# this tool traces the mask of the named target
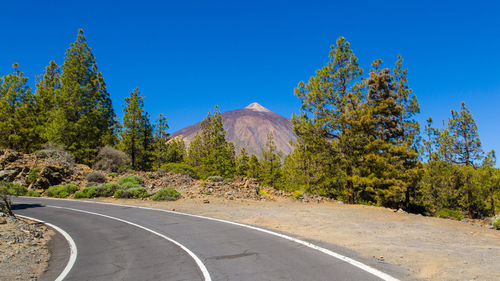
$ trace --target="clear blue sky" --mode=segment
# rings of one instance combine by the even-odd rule
[[[299,80],[306,80],[326,63],[330,45],[341,35],[347,38],[365,71],[374,59],[383,59],[386,67],[392,67],[397,55],[402,55],[409,70],[409,83],[420,100],[421,112],[418,118],[422,122],[431,115],[435,121],[447,119],[451,108],[458,109],[463,100],[470,109],[478,124],[484,150],[500,150],[500,4],[495,1],[374,1],[108,1],[5,1],[0,12],[0,23],[2,27],[0,50],[0,75],[10,73],[12,63],[17,61],[34,86],[35,74],[41,74],[51,59],[62,65],[65,51],[75,39],[78,28],[83,28],[108,87],[117,115],[122,116],[123,98],[137,86],[145,96],[146,109],[154,119],[161,113],[166,114],[172,132],[200,120],[218,103],[222,111],[241,108],[255,101],[275,112],[286,117],[299,110],[300,102],[292,93]]]

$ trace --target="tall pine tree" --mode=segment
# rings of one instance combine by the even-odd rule
[[[80,29],[76,40],[67,50],[60,79],[61,87],[55,91],[54,108],[50,117],[51,121],[47,127],[46,136],[48,141],[63,145],[66,150],[70,151],[78,162],[92,163],[98,148],[115,142],[116,138],[115,132],[116,126],[115,115],[112,107],[112,103],[102,75],[98,70],[95,58],[85,39],[84,32]]]
[[[275,186],[275,184],[281,176],[281,164],[282,152],[278,151],[274,139],[274,135],[271,131],[267,136],[267,140],[266,141],[265,146],[262,150],[263,159],[262,161],[261,178],[261,182],[270,186]]]
[[[28,78],[18,69],[19,65],[15,63],[13,64],[14,72],[0,78],[0,146],[20,151],[29,152],[38,147],[40,143],[36,129],[36,120],[35,120],[33,96],[31,89],[27,84]]]
[[[134,170],[148,170],[152,161],[151,154],[151,147],[150,147],[153,136],[153,132],[152,127],[149,122],[148,114],[144,111],[144,98],[139,91],[137,87],[125,99],[125,102],[123,120],[123,128],[121,132],[120,149],[130,155],[132,168]]]
[[[322,68],[316,71],[316,75],[310,78],[309,83],[300,82],[294,93],[302,100],[302,112],[310,115],[314,127],[321,128],[322,132],[314,137],[328,139],[322,142],[325,146],[324,151],[330,151],[330,165],[339,167],[340,174],[336,175],[341,179],[340,190],[342,197],[346,197],[349,203],[358,202],[359,188],[361,182],[358,167],[361,160],[359,156],[360,150],[363,146],[364,139],[361,134],[362,122],[361,114],[363,97],[362,89],[363,85],[360,80],[362,71],[352,50],[349,43],[341,36],[337,41],[336,46],[332,46],[329,57],[329,62]]]

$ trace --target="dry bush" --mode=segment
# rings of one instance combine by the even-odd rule
[[[127,170],[130,164],[130,159],[127,154],[114,148],[110,146],[105,146],[99,150],[99,152],[93,168],[97,170],[101,170],[111,172],[121,172]]]
[[[35,153],[38,158],[46,159],[51,164],[58,164],[64,167],[68,168],[72,168],[75,166],[75,162],[73,156],[64,150],[62,146],[55,144],[51,143],[43,144],[43,149],[35,152]]]
[[[86,178],[89,183],[105,183],[106,181],[106,177],[103,173],[99,172],[91,172],[87,174],[86,173]]]

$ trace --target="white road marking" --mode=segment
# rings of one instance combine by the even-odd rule
[[[15,215],[24,218],[42,223],[54,229],[64,236],[67,241],[68,241],[70,248],[70,257],[66,266],[64,269],[55,280],[56,281],[60,281],[64,280],[67,275],[68,275],[75,263],[77,258],[77,248],[75,243],[71,236],[65,231],[57,226],[39,219],[21,215]]]
[[[293,237],[257,227],[240,223],[214,218],[191,214],[147,207],[113,203],[99,202],[84,200],[77,200],[77,202],[82,202],[106,205],[111,205],[143,209],[163,212],[210,220],[225,223],[250,229],[258,231],[282,238],[305,246],[318,251],[335,258],[339,259],[380,278],[386,281],[399,281],[399,279],[393,277],[379,270],[348,257],[342,255],[322,247],[316,245]],[[55,200],[76,201],[75,199],[70,199],[42,198],[44,199]]]
[[[126,220],[98,213],[77,209],[57,206],[49,205],[45,205],[48,207],[63,209],[79,212],[85,213],[93,215],[100,216],[111,219],[119,221],[139,228],[145,230],[154,234],[171,242],[179,247],[191,256],[191,257],[196,263],[203,275],[205,281],[211,281],[211,277],[206,267],[203,263],[193,252],[183,245],[176,241],[160,233],[153,230]]]

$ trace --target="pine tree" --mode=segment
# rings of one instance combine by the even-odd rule
[[[36,94],[34,95],[35,103],[35,113],[37,117],[37,126],[38,124],[37,132],[41,137],[43,142],[47,142],[47,136],[46,129],[50,124],[50,118],[51,114],[55,109],[55,103],[56,91],[59,91],[61,87],[60,77],[61,73],[61,69],[54,61],[50,61],[49,65],[45,69],[44,73],[41,77],[37,77],[36,90]]]
[[[193,166],[198,167],[200,174],[204,177],[212,176],[233,177],[235,168],[234,147],[231,143],[227,143],[225,136],[225,131],[223,127],[222,118],[217,106],[216,106],[213,112],[209,112],[204,120],[200,124],[200,131],[193,142],[190,145],[188,152],[188,163]]]
[[[185,161],[186,155],[186,150],[185,143],[183,139],[179,137],[176,137],[167,141],[166,148],[165,163],[180,163],[184,161]]]
[[[144,98],[139,91],[137,87],[130,93],[129,97],[125,98],[125,103],[123,119],[124,128],[121,133],[120,149],[130,155],[131,159],[132,169],[146,170],[150,168],[151,160],[151,145],[153,134],[152,126],[149,123],[148,113],[144,109]]]
[[[293,190],[303,190],[314,193],[319,193],[325,195],[334,195],[330,187],[335,178],[334,176],[342,173],[334,170],[338,165],[332,165],[332,156],[336,152],[328,150],[334,147],[330,145],[326,136],[326,132],[323,127],[319,126],[319,123],[313,123],[306,114],[296,115],[294,114],[292,118],[293,130],[299,136],[292,145],[295,147],[294,152],[286,157],[283,166],[283,179],[280,184],[285,188],[289,188]]]
[[[494,149],[493,151],[488,152],[482,164],[481,171],[481,185],[485,188],[489,202],[490,208],[490,215],[495,217],[496,213],[495,206],[496,203],[495,196],[500,190],[500,174],[498,170],[494,168],[496,161],[496,155]]]
[[[367,183],[367,191],[364,195],[366,201],[376,201],[380,204],[392,207],[402,207],[403,201],[406,208],[409,208],[412,200],[415,196],[416,187],[421,172],[416,142],[419,127],[418,122],[409,119],[418,111],[418,104],[415,97],[408,99],[408,95],[411,91],[406,84],[406,71],[402,70],[400,57],[395,68],[396,81],[392,76],[389,69],[380,69],[381,60],[374,61],[370,76],[366,81],[368,89],[366,108],[370,131],[366,131],[370,143],[365,147],[366,177],[370,177],[371,181]]]
[[[477,126],[469,110],[462,101],[461,105],[460,112],[452,110],[451,113],[451,117],[448,122],[448,129],[452,138],[451,148],[455,157],[451,160],[456,164],[468,166],[475,166],[482,158],[482,152],[480,139],[479,139]]]
[[[154,161],[154,126],[150,122],[150,118],[149,113],[145,112],[143,116],[142,116],[140,128],[141,128],[142,152],[137,159],[137,165],[140,170],[150,170]]]
[[[333,141],[322,141],[326,145],[332,146],[332,148],[324,148],[325,151],[336,151],[332,154],[331,164],[335,163],[342,170],[342,174],[338,175],[344,183],[341,188],[349,203],[355,203],[359,192],[358,188],[359,176],[356,168],[360,159],[358,155],[363,144],[363,138],[360,132],[362,119],[360,115],[363,96],[362,89],[363,85],[359,80],[362,71],[353,52],[350,48],[350,44],[341,36],[337,41],[336,46],[332,46],[329,57],[330,61],[323,68],[316,71],[316,75],[310,78],[309,83],[300,82],[294,92],[302,101],[302,110],[306,113],[311,114],[313,126],[323,128],[324,133],[315,137],[329,139]]]
[[[13,63],[14,72],[0,78],[0,146],[20,151],[30,152],[40,145],[39,136],[36,131],[36,122],[34,112],[33,95],[30,88],[27,84],[29,79],[18,69],[19,64]]]
[[[162,164],[167,162],[166,157],[167,159],[167,151],[168,147],[167,143],[169,135],[166,131],[168,128],[168,124],[164,115],[160,114],[155,123],[154,141],[153,145],[154,149],[155,164],[155,168],[158,169],[160,168]]]
[[[418,143],[419,129],[420,127],[418,122],[413,117],[420,112],[420,107],[416,96],[408,85],[407,74],[408,70],[403,67],[403,60],[400,54],[393,70],[393,86],[396,93],[396,103],[400,109],[398,124],[401,132],[401,136],[400,141],[409,147],[413,147],[416,149]]]
[[[103,79],[102,75],[98,70],[96,62],[91,50],[86,41],[83,31],[80,28],[76,41],[68,48],[60,77],[61,87],[55,91],[54,109],[50,115],[51,122],[47,125],[46,137],[48,141],[60,144],[74,155],[77,161],[91,164],[98,148],[116,142],[116,136],[115,132],[117,124],[110,97]]]
[[[254,154],[253,153],[249,160],[248,164],[248,168],[247,177],[255,179],[259,179],[261,172],[261,165],[256,155]]]
[[[274,139],[274,135],[272,132],[267,135],[267,139],[265,144],[265,148],[262,149],[263,161],[262,159],[261,180],[262,182],[270,186],[274,186],[276,182],[277,182],[281,175],[281,170],[280,172],[281,164],[282,152],[278,151]]]
[[[247,154],[245,147],[241,148],[239,155],[236,160],[236,175],[241,176],[247,176],[247,175],[249,168],[249,159],[248,152]]]

